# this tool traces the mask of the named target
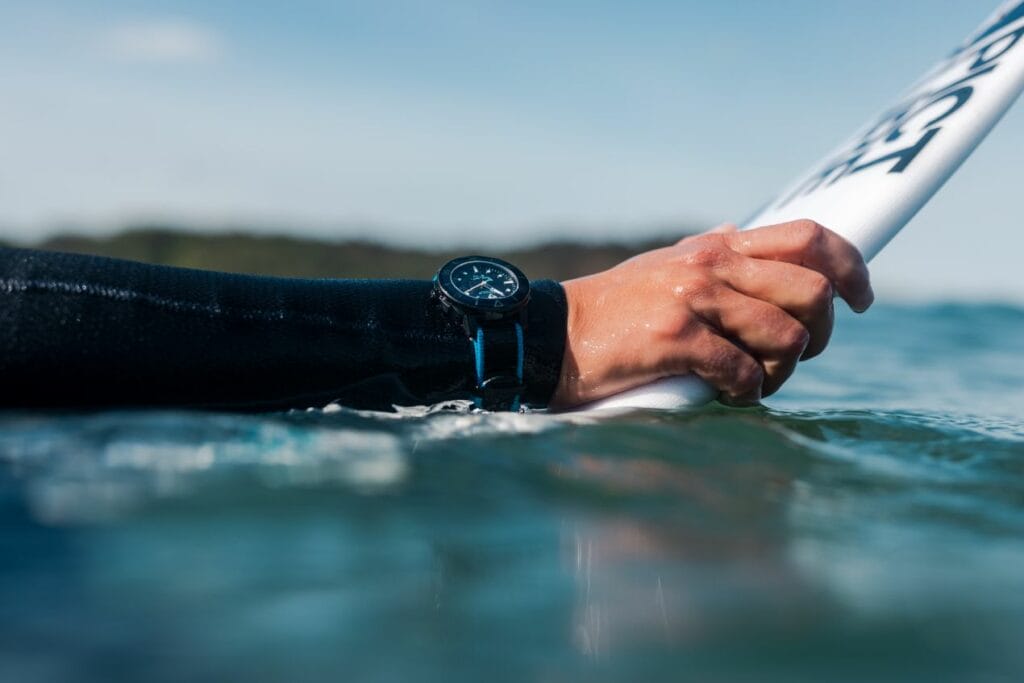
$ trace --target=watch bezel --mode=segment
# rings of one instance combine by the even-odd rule
[[[435,284],[442,295],[450,302],[467,311],[503,316],[517,312],[527,303],[530,295],[530,283],[522,271],[512,264],[499,258],[480,255],[471,255],[452,259],[442,266],[435,277]],[[457,288],[451,278],[453,271],[461,265],[472,261],[482,261],[491,263],[509,270],[517,280],[517,289],[512,295],[498,299],[479,299],[466,295]]]

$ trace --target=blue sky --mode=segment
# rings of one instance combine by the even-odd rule
[[[526,2],[375,0],[368,2],[35,2],[0,3],[0,127],[0,232],[9,239],[30,240],[67,226],[106,233],[134,220],[168,220],[213,230],[227,225],[337,237],[373,237],[399,243],[504,245],[554,237],[618,238],[671,230],[673,226],[740,220],[891,100],[986,17],[996,2],[920,0],[843,2]],[[1020,105],[873,266],[880,291],[891,296],[1024,299],[1024,279],[1017,264],[1024,240],[1016,205],[1024,140],[1024,105]]]

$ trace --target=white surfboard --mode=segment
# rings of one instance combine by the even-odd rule
[[[934,194],[970,154],[1024,90],[1024,1],[1006,2],[956,50],[912,86],[902,98],[792,184],[743,225],[747,228],[809,217],[853,242],[868,261],[875,256]],[[583,410],[637,408],[676,409],[706,404],[718,393],[698,377],[691,375],[661,380],[584,406]]]

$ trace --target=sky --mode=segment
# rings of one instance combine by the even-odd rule
[[[0,15],[0,239],[29,243],[58,231],[109,233],[138,222],[166,222],[207,230],[235,228],[336,238],[367,237],[397,244],[498,247],[556,238],[624,240],[742,219],[870,118],[975,28],[998,4],[993,0],[923,0],[835,2],[780,0],[774,2],[410,0],[251,2],[3,2]],[[1024,104],[1017,105],[942,191],[871,266],[878,291],[886,297],[1024,300],[1024,277],[1018,264],[1024,236],[1017,204],[1024,137]]]

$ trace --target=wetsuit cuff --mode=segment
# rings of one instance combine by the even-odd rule
[[[546,406],[555,390],[559,379],[564,352],[567,326],[567,302],[563,288],[558,282],[550,280],[531,281],[531,297],[527,309],[527,332],[525,336],[524,381],[525,388],[523,402],[535,406]]]

